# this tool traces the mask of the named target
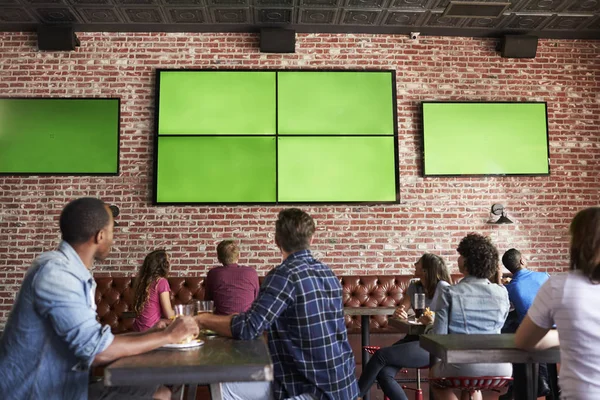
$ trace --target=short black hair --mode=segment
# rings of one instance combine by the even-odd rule
[[[290,208],[281,211],[278,215],[278,219],[276,223],[276,230],[275,237],[277,245],[288,253],[291,253],[309,248],[311,239],[315,231],[315,223],[312,217],[302,210],[295,208]]]
[[[464,257],[464,265],[469,275],[479,278],[485,278],[489,279],[494,277],[498,272],[498,264],[499,254],[496,248],[488,237],[475,233],[471,233],[462,239],[456,251]]]
[[[87,197],[74,200],[67,204],[61,213],[59,222],[63,240],[70,244],[78,244],[86,242],[109,224],[109,215],[104,202],[96,198]]]
[[[521,266],[521,261],[522,255],[517,249],[511,248],[505,252],[502,258],[502,263],[511,273],[515,273]]]

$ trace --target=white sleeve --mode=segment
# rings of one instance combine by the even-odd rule
[[[543,329],[549,329],[553,327],[554,323],[554,315],[555,311],[554,302],[554,290],[553,285],[554,279],[550,278],[542,286],[535,297],[534,301],[527,314],[534,324]]]

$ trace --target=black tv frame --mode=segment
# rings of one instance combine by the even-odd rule
[[[374,69],[209,69],[204,68],[196,69],[164,69],[160,68],[155,70],[155,102],[154,125],[155,129],[153,155],[153,184],[151,198],[152,204],[157,206],[190,205],[230,206],[235,205],[290,205],[294,204],[301,205],[367,205],[400,204],[399,160],[398,135],[397,99],[396,80],[396,71],[385,69],[378,70]],[[159,123],[160,77],[161,72],[221,72],[225,73],[230,72],[379,72],[389,72],[392,80],[392,93],[394,134],[395,192],[395,200],[391,201],[369,202],[354,202],[350,201],[330,202],[284,202],[280,201],[272,202],[157,202],[158,153]],[[382,136],[389,137],[389,135],[352,135],[352,137],[359,137],[364,136],[373,137]],[[276,194],[278,189],[278,173],[276,167]],[[277,162],[278,150],[278,143],[276,139],[276,153],[275,162]],[[276,112],[276,132],[278,129],[278,112]],[[278,105],[276,84],[276,110]],[[341,136],[339,135],[317,135],[321,137],[326,136]],[[250,136],[248,135],[226,135],[230,136]],[[221,135],[201,135],[204,136],[223,136]],[[288,137],[297,135],[284,135]]]
[[[548,111],[547,102],[541,101],[489,101],[485,100],[477,101],[431,101],[425,100],[420,102],[421,130],[420,135],[421,157],[421,176],[425,178],[438,178],[473,177],[491,177],[514,176],[550,176],[550,151],[548,117]],[[440,104],[438,103],[451,104],[471,104],[469,103],[478,104],[544,104],[545,108],[546,126],[546,135],[547,157],[548,173],[520,173],[498,174],[425,174],[425,121],[423,107],[424,104]]]
[[[115,172],[63,172],[4,172],[0,171],[0,176],[118,176],[120,173],[120,168],[121,120],[121,98],[117,97],[24,97],[20,96],[16,97],[4,96],[0,96],[0,100],[81,100],[116,100],[118,105],[117,114],[117,150],[117,162]]]

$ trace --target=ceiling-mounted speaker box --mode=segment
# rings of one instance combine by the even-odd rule
[[[266,53],[295,53],[295,30],[268,28],[263,28],[260,32],[260,51]]]
[[[44,51],[73,51],[76,47],[80,45],[80,42],[73,30],[73,28],[69,26],[51,25],[40,25],[37,30],[38,42],[38,49]]]
[[[520,35],[507,35],[502,39],[501,48],[501,56],[507,58],[535,58],[537,49],[538,39],[536,36]]]

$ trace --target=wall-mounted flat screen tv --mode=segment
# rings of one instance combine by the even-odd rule
[[[119,173],[119,98],[0,98],[0,174],[63,174],[110,175]]]
[[[157,75],[157,126],[155,146],[155,171],[154,204],[266,204],[289,203],[394,203],[399,201],[397,131],[395,93],[395,76],[393,71],[316,71],[158,70]]]
[[[492,175],[549,175],[549,156],[547,106],[545,102],[422,102],[423,131],[423,171],[425,176]]]

